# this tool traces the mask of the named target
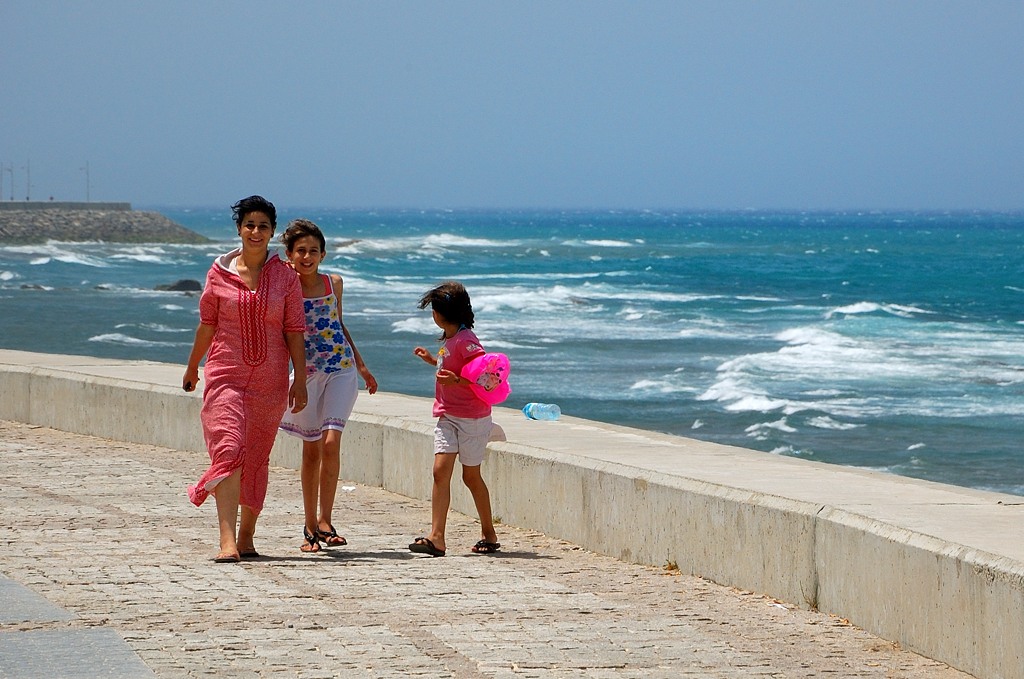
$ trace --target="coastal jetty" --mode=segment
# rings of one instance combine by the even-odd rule
[[[0,244],[30,244],[50,241],[79,242],[93,241],[135,243],[204,243],[210,240],[158,213],[132,210],[130,203],[114,202],[72,202],[13,201],[0,203]]]

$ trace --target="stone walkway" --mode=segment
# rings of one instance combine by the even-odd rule
[[[206,465],[203,455],[69,434],[23,424],[0,422],[0,677],[192,677],[215,676],[300,677],[693,677],[708,678],[793,677],[964,678],[969,676],[901,649],[831,616],[797,609],[752,593],[723,587],[664,568],[631,566],[528,530],[498,525],[503,550],[494,556],[474,555],[468,549],[480,537],[474,520],[453,512],[449,522],[447,558],[411,555],[405,546],[429,524],[429,504],[341,481],[334,524],[351,544],[316,555],[301,554],[301,499],[297,471],[273,468],[268,502],[256,532],[261,559],[235,564],[215,565],[216,533],[213,501],[196,510],[183,492]]]

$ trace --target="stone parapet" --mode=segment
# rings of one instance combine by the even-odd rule
[[[555,422],[527,421],[516,409],[496,408],[493,415],[508,440],[492,442],[482,470],[491,490],[494,514],[504,523],[532,529],[626,561],[667,567],[835,615],[900,645],[985,679],[1024,679],[1024,498],[979,491],[785,457],[567,417]],[[200,396],[181,391],[182,365],[0,351],[0,418],[69,431],[184,450],[204,451],[199,421]],[[433,422],[428,399],[381,393],[371,396],[362,392],[346,429],[341,477],[419,499],[429,498]],[[271,457],[275,465],[297,468],[301,457],[301,442],[282,433]],[[452,509],[474,515],[472,498],[459,484],[453,485]]]

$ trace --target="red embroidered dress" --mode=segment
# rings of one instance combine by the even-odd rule
[[[267,492],[270,454],[281,418],[287,406],[290,357],[285,340],[284,332],[304,333],[305,323],[301,286],[295,272],[275,254],[269,255],[261,271],[256,291],[251,291],[229,264],[241,251],[235,250],[216,259],[209,270],[199,306],[201,324],[215,326],[216,331],[207,356],[203,374],[205,382],[201,419],[211,464],[196,484],[188,488],[189,500],[200,506],[219,482],[241,467],[241,503],[260,513]]]

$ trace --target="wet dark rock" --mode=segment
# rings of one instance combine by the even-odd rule
[[[202,283],[196,280],[190,279],[182,279],[170,284],[163,284],[155,286],[154,290],[161,291],[190,292],[201,292],[203,288]]]

